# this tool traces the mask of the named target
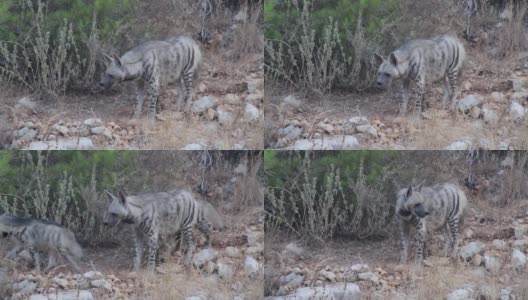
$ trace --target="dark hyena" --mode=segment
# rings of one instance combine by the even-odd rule
[[[119,192],[117,197],[107,192],[108,197],[112,201],[104,217],[104,224],[110,226],[114,226],[121,222],[133,224],[135,232],[136,244],[136,256],[134,260],[134,266],[136,270],[140,268],[143,249],[143,242],[146,238],[149,249],[148,258],[148,266],[149,270],[153,270],[155,265],[156,256],[159,246],[160,237],[174,237],[181,232],[185,249],[184,258],[184,264],[189,265],[191,256],[193,244],[192,239],[192,231],[195,225],[206,234],[209,241],[209,236],[208,227],[202,226],[204,215],[204,210],[200,204],[189,191],[181,190],[181,191],[168,193],[164,192],[158,193],[143,194],[135,196],[125,196],[123,192]]]
[[[459,227],[459,223],[462,223],[465,209],[467,205],[467,200],[463,191],[456,185],[448,183],[437,184],[430,187],[423,187],[423,183],[415,187],[411,186],[398,192],[397,197],[396,211],[400,224],[402,249],[400,262],[405,263],[407,259],[410,230],[412,226],[416,228],[416,242],[417,246],[416,257],[416,264],[421,265],[423,258],[423,253],[427,230],[435,230],[444,227],[447,233],[446,243],[444,249],[444,255],[448,255],[449,248],[451,248],[451,256],[456,257],[458,250],[459,238],[458,240]]]
[[[426,82],[432,82],[443,81],[443,107],[445,108],[447,98],[450,98],[450,110],[455,110],[457,93],[457,81],[461,73],[465,57],[465,51],[462,43],[458,40],[456,36],[448,35],[442,35],[427,39],[422,39],[412,40],[406,43],[389,55],[388,60],[376,53],[375,55],[377,59],[381,64],[379,68],[376,83],[378,87],[385,88],[394,80],[402,78],[403,82],[402,94],[403,100],[400,110],[400,114],[406,114],[411,82],[416,83],[415,91],[416,95],[414,115],[418,117],[423,109],[424,101],[423,101]]]
[[[151,120],[153,120],[156,112],[156,105],[160,92],[161,86],[171,83],[178,84],[180,92],[178,96],[178,101],[177,106],[180,107],[182,99],[185,98],[185,111],[189,110],[192,99],[192,80],[197,71],[201,61],[202,55],[199,46],[193,39],[183,36],[178,36],[165,41],[152,41],[146,42],[128,51],[121,57],[104,55],[111,61],[99,85],[107,89],[111,87],[118,82],[132,80],[138,80],[138,89],[137,104],[135,113],[137,117],[141,113],[144,99],[144,84],[147,83],[147,95],[149,99],[149,111]],[[186,93],[185,97],[183,95],[184,86]]]

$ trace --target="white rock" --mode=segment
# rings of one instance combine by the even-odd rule
[[[514,227],[514,231],[515,239],[520,240],[524,238],[524,236],[528,234],[528,224],[521,224],[523,225],[518,225]]]
[[[17,292],[21,294],[29,294],[33,292],[37,288],[37,284],[33,282],[26,280],[24,280],[24,281],[13,284],[13,289]]]
[[[356,264],[350,267],[351,271],[356,272],[365,272],[369,271],[370,268],[368,264]]]
[[[203,96],[198,99],[198,100],[193,102],[191,107],[191,111],[195,113],[201,113],[206,111],[210,108],[214,108],[216,105],[216,99],[210,96]]]
[[[48,295],[49,300],[93,300],[94,298],[91,292],[86,290],[77,291],[75,290],[72,290],[68,291],[61,291],[56,294],[52,294]]]
[[[348,122],[354,125],[363,125],[368,123],[368,118],[364,116],[356,116],[349,119]]]
[[[225,126],[229,126],[233,124],[234,122],[234,116],[231,112],[223,110],[219,110],[217,111],[218,115],[218,120],[221,125]]]
[[[218,273],[219,277],[223,279],[230,279],[233,277],[234,271],[232,267],[224,263],[219,262],[217,265]]]
[[[193,144],[188,144],[181,148],[179,149],[182,150],[189,150],[193,151],[200,150],[205,150],[206,148],[206,146],[200,143],[191,143]]]
[[[510,114],[513,121],[517,123],[524,121],[526,112],[525,108],[519,103],[515,100],[513,100],[510,107]]]
[[[462,112],[467,113],[472,107],[480,105],[482,101],[482,96],[478,95],[471,94],[466,96],[459,101],[458,106],[458,107]]]
[[[471,148],[472,144],[469,140],[463,139],[459,140],[458,140],[452,143],[445,148],[445,150],[467,150]]]
[[[364,124],[366,125],[360,125],[356,127],[356,130],[361,133],[366,133],[373,137],[377,137],[378,136],[378,132],[377,131],[373,126],[369,124]]]
[[[23,97],[17,101],[17,105],[16,103],[15,108],[17,110],[25,110],[29,113],[37,114],[36,113],[37,104],[28,97]]]
[[[29,300],[49,300],[49,298],[45,295],[39,294],[35,294],[30,296]]]
[[[101,119],[97,118],[89,118],[84,121],[83,124],[90,128],[103,126],[103,123]]]
[[[246,256],[246,257],[244,265],[244,270],[247,275],[252,278],[256,277],[260,269],[259,263],[252,257],[250,256]]]
[[[323,270],[319,272],[323,277],[332,282],[334,282],[336,278],[336,274],[335,273],[330,271]]]
[[[277,130],[279,131],[277,131],[280,137],[281,136],[292,141],[298,139],[301,135],[303,131],[303,129],[299,127],[293,126],[295,125],[288,125],[290,126],[283,128]]]
[[[258,122],[260,114],[258,109],[254,105],[250,103],[246,103],[245,109],[245,113],[244,114],[246,119],[250,124],[254,124]]]
[[[66,126],[58,125],[60,124],[55,124],[51,127],[59,133],[64,136],[68,136],[69,132],[69,130]]]
[[[484,249],[481,243],[479,242],[470,242],[470,243],[462,247],[460,251],[460,255],[463,259],[467,260],[473,256],[474,255],[479,253],[483,251]]]
[[[51,281],[55,283],[64,289],[67,289],[69,286],[69,281],[63,278],[55,277]]]
[[[207,248],[209,249],[204,249],[194,255],[192,259],[193,264],[197,267],[200,267],[204,265],[209,261],[213,260],[217,257],[218,253],[213,249]]]
[[[359,279],[365,281],[369,281],[375,284],[375,285],[379,285],[379,279],[374,273],[370,272],[362,272],[364,273],[359,273],[358,276]]]
[[[496,239],[492,241],[492,245],[494,249],[499,250],[506,250],[508,245],[504,240]]]
[[[281,276],[279,277],[279,281],[283,286],[294,287],[294,288],[300,286],[301,286],[304,281],[304,276],[298,274],[292,273],[289,274],[285,276]]]
[[[515,270],[520,271],[521,271],[525,268],[527,260],[526,256],[524,253],[517,249],[514,249],[512,253],[512,255],[511,262]]]
[[[483,118],[486,124],[495,125],[498,123],[499,116],[495,110],[486,108],[483,108],[482,111]]]
[[[528,240],[524,239],[520,240],[515,240],[513,243],[513,248],[519,249],[519,250],[523,252],[527,250],[528,248]]]
[[[349,135],[337,135],[333,136],[326,136],[321,139],[304,139],[295,141],[294,145],[286,149],[294,150],[351,150],[356,149],[360,146],[359,142],[356,137]]]
[[[502,288],[500,291],[500,300],[514,300],[517,298],[513,297],[512,296],[512,289],[510,288]]]
[[[511,80],[513,88],[513,92],[525,92],[526,89],[528,89],[528,78],[515,78]]]
[[[101,127],[94,127],[90,129],[91,133],[95,135],[102,135],[111,140],[112,140],[112,132],[107,128],[103,126],[99,126]]]
[[[284,97],[283,103],[290,106],[294,108],[300,108],[301,104],[302,104],[300,100],[298,100],[294,95],[290,95],[285,98]]]
[[[292,243],[287,244],[283,252],[284,253],[288,255],[300,256],[304,253],[304,249],[300,247],[296,244],[292,242]]]
[[[62,139],[62,138],[57,141],[38,141],[30,143],[24,150],[92,150],[95,148],[93,143],[91,139],[84,137],[78,138],[80,139],[74,138]]]
[[[447,295],[447,300],[471,300],[473,299],[472,294],[473,294],[473,290],[469,288],[464,288],[462,289],[458,289],[453,291]]]
[[[235,94],[226,94],[223,99],[223,103],[233,105],[241,105],[242,103],[240,96],[239,96]]]
[[[255,94],[257,91],[258,82],[254,80],[250,81],[247,81],[247,86],[249,95],[250,94]]]
[[[484,265],[487,271],[493,274],[498,274],[499,271],[501,267],[501,264],[498,258],[493,256],[484,256]]]
[[[238,248],[230,246],[229,246],[225,248],[224,252],[226,256],[231,257],[236,257],[238,256],[240,252]]]
[[[96,279],[98,280],[93,280],[90,282],[92,287],[99,288],[103,288],[108,291],[112,291],[112,287],[111,284],[107,281],[103,279]]]
[[[331,284],[323,286],[311,287],[303,287],[296,290],[295,293],[286,296],[278,297],[266,297],[265,300],[346,300],[357,300],[361,299],[361,293],[360,289],[356,284],[350,283],[339,283],[335,284]]]
[[[103,279],[104,278],[101,272],[95,271],[90,271],[83,274],[84,278],[88,279],[89,280]]]

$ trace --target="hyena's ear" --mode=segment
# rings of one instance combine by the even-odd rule
[[[122,204],[126,204],[126,197],[123,191],[119,191],[118,196],[118,197]]]
[[[384,59],[383,56],[382,56],[379,54],[375,52],[374,55],[376,60],[379,64],[383,63]]]
[[[120,58],[118,55],[114,54],[114,58],[113,58],[118,66],[121,67],[122,65]]]
[[[390,63],[395,66],[399,65],[398,64],[398,59],[394,53],[391,53],[389,57]]]
[[[425,180],[423,181],[419,184],[419,185],[415,187],[415,190],[418,192],[420,192],[424,184]]]
[[[405,199],[407,199],[412,196],[412,194],[414,191],[414,189],[412,185],[410,185],[405,194]]]

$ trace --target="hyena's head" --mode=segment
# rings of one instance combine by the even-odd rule
[[[126,71],[122,64],[120,58],[116,55],[112,57],[105,54],[104,55],[110,62],[100,83],[98,84],[103,88],[107,89],[111,88],[115,84],[125,80],[126,76]]]
[[[377,53],[374,54],[377,61],[380,65],[378,70],[376,84],[377,87],[383,89],[387,88],[391,83],[392,81],[397,79],[400,77],[399,66],[399,60],[394,52],[390,54],[388,59],[383,58],[382,56]]]
[[[423,218],[427,216],[430,212],[425,206],[425,202],[426,200],[421,192],[423,186],[423,182],[416,187],[410,186],[406,189],[402,190],[399,196],[401,197],[401,206],[399,209],[399,214],[404,215],[412,214],[419,218]]]
[[[129,223],[131,222],[129,210],[127,206],[127,200],[125,194],[121,191],[119,192],[117,197],[113,195],[109,192],[105,190],[107,196],[111,203],[107,211],[104,216],[103,223],[107,226],[114,226],[122,222]]]

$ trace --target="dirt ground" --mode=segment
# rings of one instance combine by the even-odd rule
[[[501,266],[497,273],[487,271],[481,256],[468,262],[455,262],[441,255],[443,247],[441,232],[434,232],[428,241],[423,270],[419,271],[414,266],[414,241],[411,240],[408,263],[403,265],[399,263],[400,248],[397,229],[394,236],[377,240],[354,240],[342,237],[318,246],[309,246],[282,235],[272,236],[266,240],[267,274],[266,291],[276,296],[281,295],[285,296],[269,299],[291,299],[286,296],[297,289],[287,284],[281,287],[280,278],[270,275],[285,276],[292,273],[304,276],[303,287],[331,286],[337,282],[353,282],[359,286],[361,291],[361,299],[445,299],[448,294],[456,289],[471,288],[474,297],[466,299],[498,299],[505,288],[518,297],[504,299],[526,299],[528,292],[526,288],[526,277],[512,269],[510,262],[512,241],[519,237],[514,237],[514,226],[528,223],[528,205],[502,208],[492,207],[479,200],[477,205],[471,205],[465,223],[462,228],[462,236],[461,247],[475,241],[484,244],[482,256],[498,256]],[[351,265],[368,264],[364,271],[373,272],[379,280],[377,284],[367,280],[358,279],[356,274],[350,278],[356,278],[348,281]],[[285,245],[293,242],[300,246],[304,251],[298,258],[293,258],[284,254]],[[492,242],[497,239],[505,241],[507,246],[503,249],[497,249]],[[475,203],[477,199],[469,199],[470,203]],[[325,271],[337,276],[329,276]]]

